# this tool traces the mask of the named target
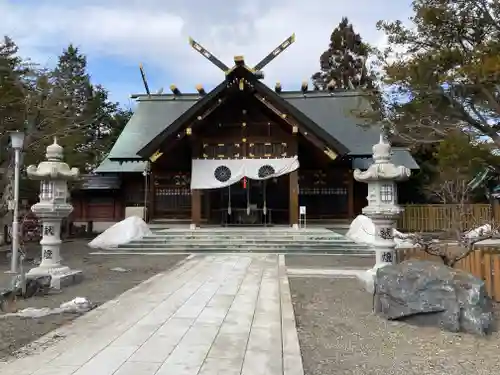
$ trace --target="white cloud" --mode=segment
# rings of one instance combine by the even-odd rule
[[[233,55],[243,54],[249,65],[255,64],[289,35],[296,32],[296,43],[265,68],[266,82],[272,84],[276,81],[281,81],[285,88],[295,89],[317,69],[319,56],[327,46],[330,33],[343,16],[348,16],[357,31],[370,43],[380,43],[384,40],[382,35],[375,30],[375,23],[380,19],[397,19],[406,18],[410,12],[409,0],[359,0],[355,2],[341,2],[321,0],[280,0],[258,1],[242,0],[230,2],[226,0],[213,0],[209,2],[198,0],[110,0],[106,1],[88,0],[64,1],[60,0],[16,1],[0,0],[0,12],[2,19],[0,34],[10,35],[21,47],[23,54],[28,55],[36,61],[53,61],[61,50],[71,42],[81,47],[83,52],[90,56],[118,57],[128,64],[136,64],[140,61],[176,81],[164,83],[165,87],[175,82],[182,91],[191,91],[196,83],[215,84],[224,76],[219,70],[190,48],[187,41],[190,35],[227,64],[231,66]]]

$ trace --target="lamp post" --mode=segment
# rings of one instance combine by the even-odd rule
[[[19,201],[20,160],[20,154],[23,147],[25,134],[22,132],[16,131],[10,133],[11,146],[14,150],[14,197],[13,212],[12,235],[12,247],[11,268],[10,273],[18,273],[19,241]]]

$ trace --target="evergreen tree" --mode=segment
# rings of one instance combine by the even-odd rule
[[[8,140],[8,133],[9,131],[21,128],[26,114],[25,98],[26,90],[24,78],[28,71],[20,57],[17,54],[18,48],[14,42],[8,37],[4,37],[3,42],[0,42],[0,133],[0,158],[5,158],[6,154],[3,152],[6,148]]]
[[[363,42],[361,36],[356,33],[346,17],[344,17],[337,27],[333,31],[330,37],[330,43],[328,48],[320,57],[320,71],[311,76],[315,89],[324,90],[330,87],[336,89],[342,89],[373,88],[373,76],[367,67],[367,60],[370,50],[369,46]]]
[[[479,0],[412,0],[414,14],[411,18],[413,25],[406,27],[402,21],[388,22],[379,21],[378,27],[386,33],[392,50],[400,51],[397,55],[393,55],[383,63],[386,80],[386,84],[392,88],[391,95],[386,95],[384,102],[377,110],[383,109],[385,119],[394,132],[412,142],[436,142],[445,139],[448,134],[458,131],[468,133],[469,137],[488,137],[500,148],[500,66],[499,62],[500,50],[500,2]],[[379,114],[372,114],[374,119]]]
[[[399,203],[404,204],[417,204],[430,203],[434,197],[429,195],[427,187],[433,183],[438,173],[436,166],[438,164],[436,152],[438,145],[434,144],[414,144],[409,149],[413,157],[419,166],[421,168],[417,171],[413,171],[408,181],[401,182],[398,186],[398,193]],[[436,203],[440,203],[438,200]]]
[[[61,53],[56,68],[50,71],[40,69],[19,57],[17,45],[7,36],[0,43],[0,166],[2,170],[0,184],[0,224],[12,223],[12,218],[6,215],[8,200],[13,199],[12,188],[13,169],[12,160],[12,153],[9,147],[9,130],[25,130],[25,144],[24,165],[37,164],[44,159],[45,149],[55,135],[65,148],[65,160],[72,166],[80,167],[83,172],[96,166],[104,157],[131,116],[131,111],[120,108],[117,103],[111,103],[108,98],[108,92],[101,86],[91,84],[86,68],[86,58],[78,49],[71,45]],[[38,187],[23,181],[22,193],[35,197]]]
[[[53,73],[53,84],[55,88],[55,94],[59,96],[65,109],[70,116],[74,117],[74,121],[81,117],[92,94],[92,88],[90,82],[90,77],[86,71],[87,65],[86,56],[80,53],[79,49],[70,44],[67,49],[63,50],[62,54],[58,57],[58,63]]]
[[[92,95],[87,105],[86,109],[87,117],[94,119],[85,129],[86,135],[85,151],[87,155],[87,162],[89,170],[95,168],[105,157],[128,121],[131,116],[131,111],[121,109],[118,103],[113,103],[108,100],[108,92],[100,85],[92,86]]]
[[[67,153],[67,160],[69,164],[83,169],[87,168],[87,138],[89,130],[98,114],[93,104],[93,91],[89,75],[86,70],[87,66],[86,56],[81,53],[79,49],[70,44],[59,57],[57,65],[51,74],[51,83],[53,87],[52,96],[52,102],[57,104],[54,109],[58,114],[52,116],[51,133],[57,134],[62,145],[68,150],[73,150],[78,152]]]
[[[27,100],[30,96],[29,76],[31,71],[27,64],[18,56],[18,47],[10,37],[5,37],[0,43],[0,167],[1,171],[0,188],[0,221],[2,231],[3,225],[12,220],[9,215],[7,201],[13,198],[12,183],[13,174],[12,153],[9,147],[10,139],[9,132],[16,130],[25,130],[24,126],[29,110],[29,104]]]

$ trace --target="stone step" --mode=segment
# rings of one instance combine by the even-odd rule
[[[214,247],[227,248],[235,248],[242,249],[240,248],[255,249],[292,249],[290,250],[299,249],[332,249],[336,248],[341,249],[356,249],[369,250],[369,249],[355,244],[349,245],[328,245],[314,244],[314,243],[298,245],[292,244],[273,245],[261,244],[234,244],[218,243],[206,244],[186,243],[182,244],[174,243],[176,244],[134,243],[120,245],[119,248],[132,248],[137,247],[160,248],[165,248],[167,249],[175,247],[179,247],[191,249],[210,249]]]
[[[134,242],[144,242],[151,243],[160,242],[164,243],[173,242],[188,242],[207,243],[221,241],[235,243],[287,243],[291,242],[296,243],[307,243],[311,242],[322,243],[333,243],[337,244],[354,243],[346,239],[332,238],[312,238],[314,239],[306,238],[264,238],[254,237],[250,238],[238,237],[237,238],[231,237],[195,237],[191,238],[187,237],[145,237],[138,240],[134,240]]]
[[[185,228],[173,228],[166,230],[154,230],[152,235],[140,239],[107,251],[113,252],[128,251],[135,252],[172,253],[265,253],[340,254],[351,254],[373,256],[373,252],[368,247],[354,243],[342,235],[325,228],[318,227],[297,230],[289,227],[255,228],[226,228],[218,227],[214,228],[204,228],[193,230]]]
[[[145,239],[152,238],[201,238],[199,239],[207,238],[234,238],[253,239],[257,238],[272,239],[288,239],[292,240],[297,239],[316,240],[325,239],[342,239],[346,240],[345,236],[335,235],[294,235],[272,234],[251,234],[253,235],[245,234],[201,234],[163,234],[156,233],[144,237]]]
[[[323,234],[338,235],[337,233],[331,230],[322,228],[308,229],[277,228],[270,228],[260,227],[258,228],[222,228],[198,229],[194,230],[175,228],[162,229],[152,228],[151,230],[156,233],[180,233],[203,234],[209,233],[210,234],[214,233],[233,234],[245,233],[250,234],[274,234],[272,235],[281,234],[308,234],[306,235],[315,234]]]
[[[166,248],[144,247],[131,247],[129,248],[118,248],[104,249],[103,251],[111,254],[114,252],[118,253],[122,252],[133,253],[146,253],[144,252],[152,253],[167,254],[171,253],[186,254],[196,253],[197,254],[228,253],[257,253],[268,254],[266,253],[275,254],[321,254],[354,256],[373,257],[373,252],[366,250],[353,250],[331,249],[304,249],[304,248],[295,250],[285,249],[262,249],[258,250],[244,249],[230,249],[218,247],[207,249]]]

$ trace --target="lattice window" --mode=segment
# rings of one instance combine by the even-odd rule
[[[338,195],[342,196],[348,194],[347,188],[341,187],[336,187],[332,188],[300,188],[299,190],[299,194],[304,195]]]
[[[391,184],[384,184],[380,186],[380,199],[382,203],[392,203],[394,200],[394,194],[393,185]]]
[[[176,173],[170,173],[160,176],[155,177],[155,185],[158,186],[185,187],[190,187],[190,174],[185,172],[180,172]]]
[[[40,196],[41,200],[50,200],[54,198],[54,182],[52,181],[41,181],[40,186]]]
[[[282,158],[287,157],[287,143],[249,143],[248,147],[249,157],[262,158]]]
[[[221,144],[203,144],[203,153],[202,157],[208,159],[216,159],[229,158],[233,159],[241,157],[241,144],[237,143]]]

